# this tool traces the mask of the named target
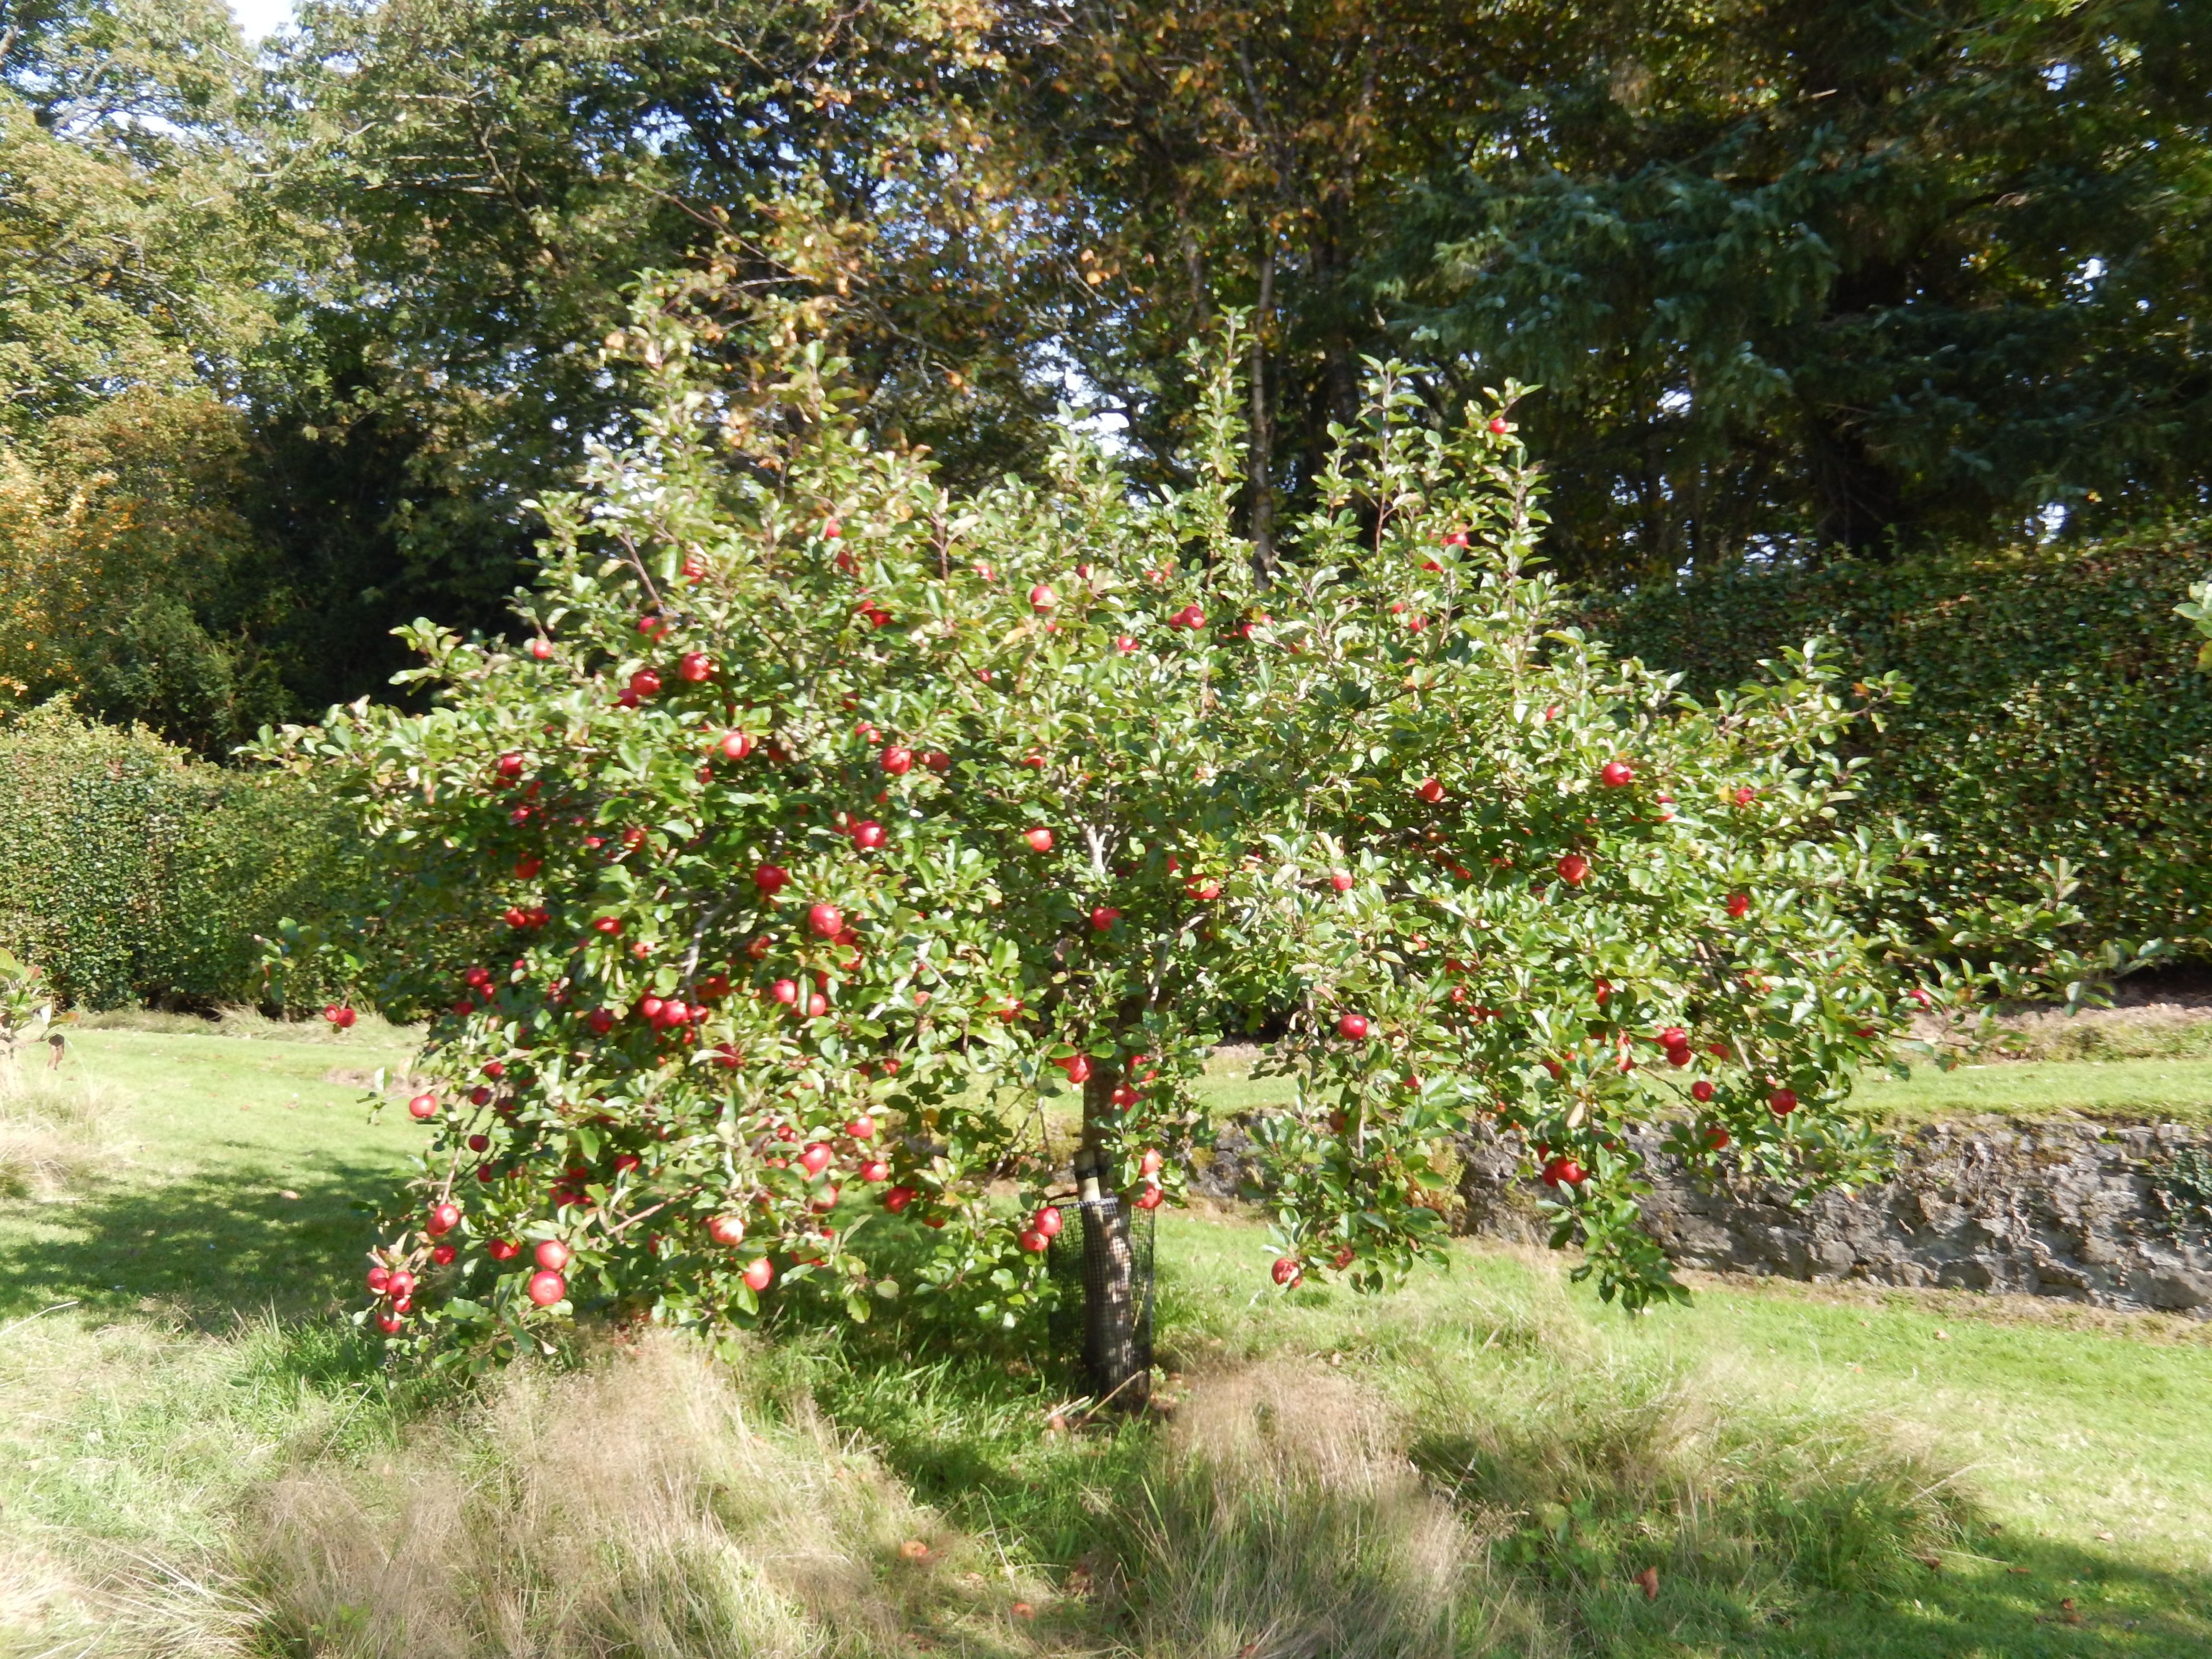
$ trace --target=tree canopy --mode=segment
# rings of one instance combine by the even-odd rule
[[[1438,412],[1510,377],[1534,386],[1521,418],[1551,495],[1551,557],[1576,578],[1611,588],[1776,562],[2102,532],[2205,496],[2207,93],[2203,11],[2179,0],[1943,0],[1922,9],[1640,0],[1561,9],[1511,0],[926,1],[856,9],[786,0],[313,0],[258,55],[212,1],[50,0],[10,9],[0,32],[0,416],[18,503],[37,499],[46,546],[67,544],[76,421],[120,398],[198,400],[156,425],[236,435],[203,556],[191,671],[147,662],[146,630],[110,629],[112,665],[42,676],[10,659],[18,696],[61,689],[219,752],[272,708],[301,711],[380,688],[400,661],[389,629],[416,615],[494,629],[544,526],[531,501],[574,483],[590,442],[625,436],[631,414],[593,354],[644,268],[690,271],[736,315],[764,294],[806,303],[805,324],[850,363],[868,430],[969,484],[1045,465],[1064,398],[1111,432],[1134,481],[1179,484],[1195,410],[1176,364],[1242,311],[1254,469],[1237,520],[1267,563],[1278,528],[1307,508],[1369,357],[1405,356]],[[260,689],[221,703],[166,687],[224,678]],[[52,607],[18,581],[6,603],[19,616]],[[750,337],[737,327],[712,349],[738,368]]]

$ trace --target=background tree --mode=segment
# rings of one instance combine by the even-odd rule
[[[2201,212],[2211,98],[2202,7],[2123,0],[2060,9],[2024,4],[1882,8],[1836,4],[1605,7],[1560,21],[1521,92],[1493,99],[1467,126],[1466,165],[1412,191],[1405,232],[1374,267],[1407,337],[1473,382],[1516,374],[1547,388],[1531,410],[1532,440],[1554,473],[1558,556],[1597,580],[1619,582],[1835,548],[1876,556],[1942,538],[1989,546],[2060,507],[2075,533],[2126,522],[2173,500],[2202,500],[2211,469],[2199,275],[2212,258]]]
[[[708,269],[739,291],[817,296],[831,305],[878,429],[932,446],[956,469],[994,470],[1034,451],[1053,397],[1036,375],[1036,319],[1015,304],[1023,226],[992,185],[997,164],[962,90],[990,69],[970,10],[956,3],[847,9],[802,0],[566,0],[551,6],[495,0],[383,0],[306,5],[274,79],[284,202],[325,227],[338,255],[302,291],[301,317],[318,373],[261,389],[262,423],[276,464],[264,521],[295,562],[341,589],[374,586],[388,624],[428,611],[458,625],[495,625],[540,527],[524,503],[573,483],[588,443],[621,432],[629,411],[585,342],[619,324],[641,267]]]
[[[267,288],[273,246],[250,206],[236,93],[242,62],[228,12],[218,4],[155,5],[119,3],[30,9],[0,32],[0,678],[32,702],[64,691],[110,720],[148,721],[204,752],[219,752],[295,705],[283,691],[278,648],[289,596],[240,511],[252,488],[252,447],[239,400],[247,361],[270,346],[277,325]]]

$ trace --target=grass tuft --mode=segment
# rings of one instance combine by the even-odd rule
[[[111,1133],[121,1106],[116,1097],[101,1085],[72,1077],[65,1081],[27,1066],[12,1077],[0,1077],[0,1199],[52,1199],[88,1176],[108,1159]]]
[[[1406,1455],[1407,1425],[1380,1395],[1313,1364],[1275,1360],[1197,1380],[1121,1536],[1128,1548],[1115,1565],[1133,1596],[1136,1651],[1165,1659],[1237,1653],[1258,1659],[1449,1659],[1504,1650],[1537,1656],[1565,1650],[1540,1613],[1488,1568],[1484,1537],[1433,1490]]]
[[[283,1474],[253,1500],[247,1559],[277,1636],[331,1659],[473,1659],[490,1655],[684,1656],[724,1652],[829,1658],[892,1651],[916,1627],[975,1642],[1000,1601],[1044,1596],[1041,1583],[996,1583],[1000,1595],[947,1591],[968,1584],[975,1552],[823,1425],[771,1410],[744,1370],[716,1365],[696,1343],[656,1334],[566,1373],[522,1366],[491,1381],[466,1412],[412,1427],[401,1443],[370,1458],[317,1459]]]

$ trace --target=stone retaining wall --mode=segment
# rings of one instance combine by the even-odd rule
[[[1644,1206],[1647,1225],[1679,1267],[1800,1279],[1954,1287],[2044,1295],[2120,1310],[2160,1310],[2212,1319],[2212,1243],[2200,1228],[2172,1239],[2149,1179],[2160,1163],[2184,1146],[2212,1145],[2212,1138],[2175,1126],[2121,1127],[2075,1121],[2030,1123],[1982,1120],[1924,1127],[1899,1138],[1893,1178],[1854,1195],[1831,1193],[1793,1211],[1783,1190],[1747,1182],[1703,1188],[1651,1141],[1641,1146],[1656,1188]],[[1535,1206],[1542,1189],[1524,1175],[1513,1142],[1480,1133],[1462,1143],[1463,1230],[1528,1238],[1544,1232]],[[1226,1194],[1246,1171],[1244,1136],[1227,1129],[1200,1186]]]

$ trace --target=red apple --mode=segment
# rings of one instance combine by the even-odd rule
[[[886,831],[879,822],[871,819],[864,819],[854,824],[848,832],[856,849],[864,851],[881,848],[887,838]]]
[[[439,1103],[435,1093],[427,1091],[412,1097],[408,1103],[409,1115],[419,1121],[427,1120],[435,1115],[439,1109]]]
[[[1127,654],[1133,653],[1137,647],[1137,642],[1132,636],[1120,635],[1115,637],[1115,646],[1117,653]]]
[[[742,1274],[743,1282],[756,1292],[765,1290],[773,1279],[774,1271],[769,1258],[763,1256],[757,1259],[746,1267]]]
[[[367,1286],[371,1292],[381,1295],[386,1289],[391,1275],[390,1270],[383,1266],[376,1266],[368,1270],[367,1275]]]
[[[402,1328],[404,1322],[401,1318],[389,1314],[380,1316],[376,1322],[380,1329],[387,1334],[396,1334]]]
[[[1062,1229],[1063,1218],[1058,1207],[1045,1205],[1034,1212],[1030,1223],[1032,1229],[1048,1239],[1058,1236]]]
[[[1370,1035],[1370,1021],[1364,1016],[1353,1012],[1341,1016],[1337,1023],[1338,1033],[1349,1041],[1364,1041]]]
[[[412,1273],[403,1269],[397,1269],[389,1273],[386,1288],[387,1294],[395,1299],[410,1297],[417,1281]]]
[[[655,670],[648,667],[641,669],[631,675],[628,683],[628,690],[632,696],[641,700],[648,699],[656,696],[661,688],[660,678]]]
[[[1151,1210],[1158,1207],[1164,1200],[1164,1188],[1156,1182],[1146,1185],[1141,1193],[1133,1200],[1134,1207],[1144,1210]]]
[[[1735,805],[1741,807],[1749,805],[1758,793],[1756,789],[1747,785],[1735,789],[1733,798]]]
[[[880,765],[886,774],[895,776],[903,775],[910,770],[915,762],[915,754],[910,749],[894,744],[884,748],[880,757]]]
[[[1296,1286],[1302,1279],[1302,1271],[1297,1259],[1288,1256],[1277,1258],[1273,1265],[1272,1275],[1274,1284],[1282,1286]]]
[[[848,1121],[845,1126],[846,1133],[857,1140],[866,1140],[872,1139],[875,1133],[876,1126],[872,1117],[863,1115]]]
[[[550,1307],[563,1300],[567,1294],[566,1282],[561,1273],[550,1269],[532,1273],[526,1283],[526,1294],[534,1304],[543,1307]]]
[[[842,911],[836,907],[826,903],[817,903],[810,907],[808,913],[808,925],[816,934],[823,939],[834,939],[844,927],[844,918]]]
[[[1048,828],[1039,826],[1025,830],[1022,838],[1033,851],[1041,854],[1049,852],[1054,845],[1054,833]]]
[[[1494,434],[1504,434],[1509,429],[1509,424],[1503,416],[1494,416],[1487,423],[1488,430]]]
[[[433,1261],[441,1266],[449,1265],[456,1257],[458,1253],[456,1246],[449,1243],[442,1243],[434,1247],[430,1254]]]
[[[1110,929],[1121,913],[1119,909],[1103,906],[1094,907],[1090,915],[1091,924],[1096,931],[1103,932]]]
[[[1031,606],[1039,611],[1048,611],[1055,607],[1056,599],[1054,591],[1048,585],[1041,583],[1035,586],[1029,591],[1028,599]]]
[[[773,898],[790,880],[787,870],[775,865],[765,863],[757,868],[753,875],[754,883],[765,898]]]
[[[1030,1227],[1019,1232],[1018,1242],[1020,1249],[1025,1252],[1035,1253],[1043,1252],[1048,1247],[1048,1240],[1045,1235]]]
[[[862,1163],[858,1170],[859,1178],[866,1183],[872,1184],[880,1182],[887,1179],[890,1173],[890,1166],[880,1158]]]
[[[724,1214],[711,1218],[706,1224],[706,1230],[710,1238],[718,1244],[733,1247],[743,1240],[745,1230],[742,1218],[735,1215]]]
[[[1733,919],[1741,919],[1747,914],[1751,905],[1749,896],[1741,892],[1731,894],[1726,901],[1726,913]]]
[[[427,1215],[424,1230],[430,1237],[437,1237],[450,1231],[459,1224],[461,1213],[458,1206],[448,1201],[432,1206]]]
[[[723,732],[714,745],[725,758],[734,761],[744,759],[751,751],[752,743],[749,734],[732,729]]]
[[[1341,1271],[1351,1266],[1355,1258],[1355,1252],[1349,1245],[1340,1247],[1333,1257],[1333,1265],[1336,1270]]]
[[[698,652],[684,653],[679,659],[678,671],[678,678],[688,683],[700,683],[710,678],[715,670],[713,661],[706,653]]]
[[[1152,1176],[1163,1167],[1164,1160],[1163,1155],[1156,1147],[1144,1151],[1139,1161],[1139,1174],[1148,1177]]]
[[[1605,763],[1599,774],[1600,781],[1605,787],[1615,788],[1627,787],[1634,779],[1634,769],[1626,763],[1617,759]]]
[[[1715,1151],[1725,1149],[1731,1142],[1727,1130],[1717,1125],[1708,1127],[1705,1136],[1709,1147]]]
[[[487,1255],[496,1261],[505,1261],[512,1259],[520,1253],[520,1245],[514,1241],[501,1238],[490,1241],[486,1247]]]
[[[607,916],[600,916],[593,919],[590,925],[593,930],[609,937],[617,936],[623,932],[623,924],[620,918]]]
[[[1544,1165],[1541,1178],[1546,1184],[1557,1188],[1562,1185],[1578,1186],[1587,1178],[1587,1174],[1575,1159],[1563,1156],[1553,1158]]]
[[[1071,1083],[1079,1085],[1086,1081],[1092,1073],[1091,1062],[1087,1055],[1079,1054],[1062,1059],[1055,1060],[1052,1063],[1062,1069]]]
[[[1692,1083],[1690,1091],[1693,1098],[1701,1103],[1711,1102],[1716,1092],[1715,1085],[1710,1081],[1701,1079]]]
[[[1329,877],[1330,884],[1336,892],[1342,893],[1349,891],[1355,885],[1355,879],[1349,872],[1337,872]]]
[[[541,637],[532,639],[527,647],[530,655],[534,659],[541,661],[550,659],[553,653],[553,648],[549,640]]]
[[[825,1144],[814,1141],[805,1147],[798,1161],[810,1177],[820,1175],[832,1159],[832,1149]]]
[[[1439,780],[1432,776],[1425,779],[1413,791],[1421,800],[1431,804],[1437,803],[1444,797],[1445,790]]]
[[[890,1188],[884,1193],[883,1201],[885,1208],[894,1213],[901,1212],[912,1203],[917,1195],[915,1189],[901,1185]]]
[[[1556,867],[1560,877],[1570,885],[1581,885],[1591,868],[1588,859],[1579,854],[1571,853],[1564,855],[1559,860]]]
[[[554,1271],[563,1270],[572,1259],[573,1252],[566,1243],[557,1239],[540,1241],[533,1251],[533,1259],[541,1268]]]
[[[508,751],[497,757],[495,769],[497,775],[503,780],[512,781],[520,777],[524,768],[524,758],[519,752]]]
[[[1771,1111],[1778,1116],[1785,1116],[1796,1110],[1799,1103],[1798,1098],[1793,1091],[1787,1089],[1778,1089],[1769,1094],[1768,1105]]]

